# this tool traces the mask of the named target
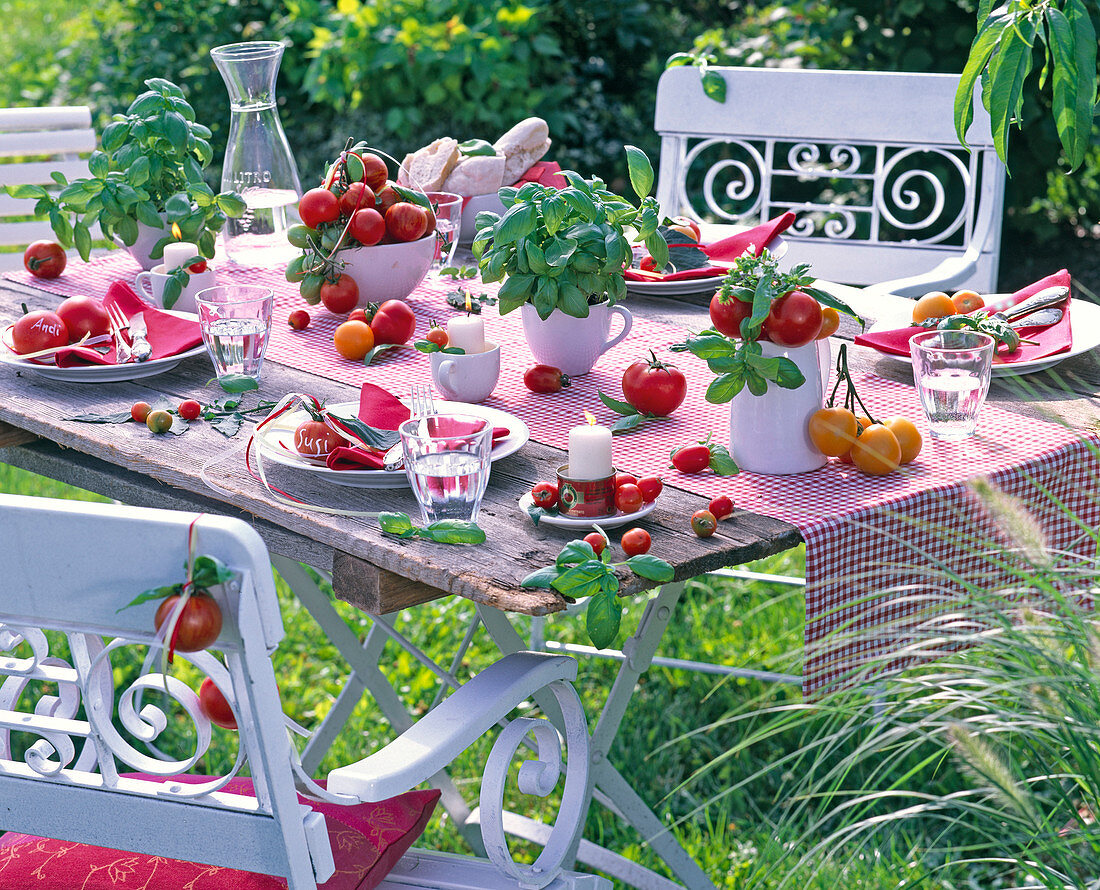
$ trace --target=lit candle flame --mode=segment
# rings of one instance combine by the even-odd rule
[[[472,301],[470,292],[469,288],[466,288],[465,293],[465,307],[468,314],[472,312]]]
[[[584,413],[586,420],[589,425],[596,425],[597,421],[596,417],[589,411],[585,411]]]
[[[178,241],[182,241],[182,233],[177,223],[173,222],[171,228],[172,233],[174,237]]]

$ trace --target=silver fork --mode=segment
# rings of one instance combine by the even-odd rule
[[[131,362],[133,358],[131,347],[127,342],[123,332],[128,326],[128,320],[120,308],[114,304],[108,304],[106,307],[109,319],[111,332],[115,344],[117,365]]]
[[[430,386],[421,384],[411,386],[411,419],[422,418],[436,414],[437,410],[434,401],[434,396]],[[390,448],[383,457],[383,469],[389,471],[396,471],[402,469],[404,464],[403,445],[399,442]]]

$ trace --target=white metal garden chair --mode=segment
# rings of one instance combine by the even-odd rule
[[[953,102],[959,79],[957,75],[729,67],[710,68],[727,82],[725,102],[714,101],[704,93],[698,68],[677,66],[664,72],[658,86],[654,126],[662,139],[657,196],[665,215],[685,215],[719,225],[746,225],[794,210],[799,217],[783,238],[792,242],[785,263],[810,263],[817,277],[912,297],[935,289],[968,287],[986,293],[996,289],[1005,171],[993,148],[988,115],[978,100],[974,104],[974,122],[967,134],[971,153],[960,147],[953,128]]]
[[[61,172],[69,181],[88,174],[87,161],[81,158],[96,149],[96,137],[91,125],[91,111],[85,106],[0,108],[0,185],[55,185],[50,172]],[[12,198],[0,189],[0,246],[23,247],[36,240],[55,238],[49,221],[18,218],[33,216],[34,201]],[[0,270],[18,267],[22,264],[21,252],[0,253]],[[93,232],[93,237],[98,237],[98,226]]]
[[[504,726],[488,758],[481,796],[482,836],[491,861],[410,849],[379,886],[383,888],[538,888],[598,890],[611,887],[607,879],[565,871],[579,841],[588,777],[588,734],[581,704],[569,681],[576,677],[575,660],[536,652],[509,655],[477,675],[390,744],[359,762],[329,772],[326,788],[306,777],[290,739],[270,657],[283,635],[268,552],[254,529],[238,519],[118,506],[0,495],[0,822],[0,827],[36,838],[10,834],[0,840],[0,889],[23,890],[9,875],[37,852],[39,836],[109,849],[78,849],[105,870],[105,885],[137,860],[126,851],[253,872],[249,877],[284,876],[292,890],[310,890],[332,876],[350,844],[340,814],[406,792],[424,782],[539,690],[553,695],[563,715],[565,750],[549,721],[520,716]],[[152,631],[157,600],[121,609],[145,589],[182,581],[192,521],[197,553],[215,556],[233,570],[233,579],[212,591],[224,615],[222,632],[210,650],[177,654],[215,682],[232,706],[238,727],[238,759],[229,774],[190,785],[181,777],[205,755],[212,731],[193,689],[176,677],[159,673],[160,643]],[[501,800],[510,760],[529,735],[538,755],[519,766],[519,791],[546,797],[557,786],[566,754],[560,815],[538,860],[524,867],[512,861],[503,837]],[[193,750],[178,761],[157,749],[167,725],[189,725]],[[135,648],[146,653],[144,673],[123,679],[112,669],[112,653]],[[45,882],[51,863],[43,863],[32,884],[38,888],[93,885]],[[231,783],[246,764],[255,789],[250,796]],[[58,862],[77,858],[70,844],[55,857]],[[159,878],[146,886],[172,890]]]

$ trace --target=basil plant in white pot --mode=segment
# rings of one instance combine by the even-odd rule
[[[667,242],[658,231],[660,212],[656,199],[649,195],[654,179],[653,168],[644,152],[632,146],[626,146],[630,183],[639,200],[638,206],[610,191],[600,178],[585,179],[573,171],[562,171],[569,185],[561,190],[535,183],[499,189],[498,194],[507,211],[503,215],[487,212],[477,214],[477,230],[472,247],[484,282],[506,280],[498,294],[501,315],[521,309],[526,339],[536,360],[572,376],[588,373],[601,354],[628,336],[632,320],[629,312],[617,304],[627,296],[624,272],[633,260],[628,228],[636,241],[643,241],[659,269],[668,258]],[[618,313],[625,327],[617,336],[610,338],[611,318]]]

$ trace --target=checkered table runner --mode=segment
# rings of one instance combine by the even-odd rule
[[[918,461],[887,477],[869,477],[835,460],[814,473],[782,477],[744,473],[732,478],[683,474],[668,467],[671,449],[713,436],[718,443],[729,444],[729,407],[706,403],[702,396],[711,378],[704,363],[686,354],[672,357],[664,347],[685,337],[683,329],[636,317],[629,338],[602,357],[593,371],[559,394],[537,396],[523,387],[522,373],[534,363],[524,339],[518,311],[502,318],[491,307],[484,310],[487,340],[501,345],[501,379],[487,405],[521,416],[538,442],[565,450],[569,428],[582,422],[586,410],[608,425],[616,416],[597,399],[598,390],[621,400],[621,369],[653,348],[661,358],[674,358],[688,380],[687,402],[670,418],[650,421],[615,440],[615,466],[640,475],[659,474],[670,484],[708,498],[728,493],[740,508],[795,523],[807,543],[806,639],[803,690],[812,695],[898,644],[883,628],[926,609],[905,592],[881,594],[908,584],[928,585],[928,574],[936,569],[976,578],[984,571],[983,542],[998,536],[991,520],[983,518],[964,480],[985,474],[1006,492],[1026,499],[1044,527],[1050,547],[1060,550],[1082,549],[1081,530],[1066,513],[1074,513],[1089,527],[1100,525],[1100,504],[1091,494],[1096,440],[1083,440],[1075,431],[986,405],[976,438],[950,445],[928,439]],[[269,285],[276,293],[276,317],[268,357],[279,363],[356,386],[367,380],[402,395],[414,384],[430,380],[429,357],[409,348],[395,350],[368,367],[339,358],[332,346],[332,332],[341,320],[316,306],[309,330],[295,333],[283,322],[290,310],[302,306],[296,287],[272,270],[228,266],[217,270],[219,282]],[[100,297],[113,280],[132,280],[138,269],[128,255],[113,254],[86,264],[74,260],[62,278],[43,282],[19,271],[7,277],[63,295],[86,293]],[[914,388],[868,375],[857,382],[862,396],[878,416],[907,415],[926,433]],[[424,334],[432,317],[442,324],[456,313],[445,302],[446,293],[466,284],[428,278],[408,299],[418,318],[417,338]],[[494,294],[497,287],[473,281],[471,291]]]

